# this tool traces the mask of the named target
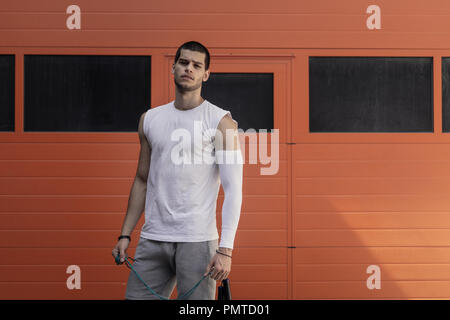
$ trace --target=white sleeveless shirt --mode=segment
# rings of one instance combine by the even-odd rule
[[[147,111],[144,117],[143,130],[151,149],[151,157],[145,204],[145,222],[141,231],[141,237],[154,240],[174,242],[193,242],[214,240],[219,238],[216,223],[216,205],[220,184],[220,179],[218,165],[213,160],[215,155],[214,146],[215,131],[221,119],[230,112],[212,104],[205,99],[199,106],[189,110],[179,110],[174,105],[174,101]]]

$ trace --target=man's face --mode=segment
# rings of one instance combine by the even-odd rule
[[[206,81],[209,77],[210,71],[205,71],[205,54],[200,52],[182,49],[178,60],[172,67],[172,71],[174,75],[174,80],[177,87],[179,91],[183,92],[196,90],[200,88],[203,81]]]

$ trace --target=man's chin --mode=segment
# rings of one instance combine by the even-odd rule
[[[196,91],[194,90],[198,89],[193,86],[191,86],[180,84],[176,82],[175,83],[175,84],[178,90],[181,92]]]

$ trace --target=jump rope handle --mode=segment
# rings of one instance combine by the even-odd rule
[[[227,277],[227,279],[222,280],[222,285],[218,287],[218,300],[232,300],[231,295],[230,285],[230,281]]]
[[[118,266],[120,263],[120,254],[119,252],[115,258],[115,261]]]
[[[125,255],[125,259],[124,262],[121,262],[120,259],[120,254],[119,252],[115,258],[115,261],[117,265],[119,265],[126,262],[128,258],[134,261],[134,259],[130,257],[126,256]]]

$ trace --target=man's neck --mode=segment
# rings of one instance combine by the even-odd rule
[[[196,107],[203,103],[205,99],[204,99],[198,94],[192,95],[194,94],[185,94],[179,93],[178,90],[176,93],[176,97],[174,103],[174,104],[177,109],[184,110],[188,110]]]

